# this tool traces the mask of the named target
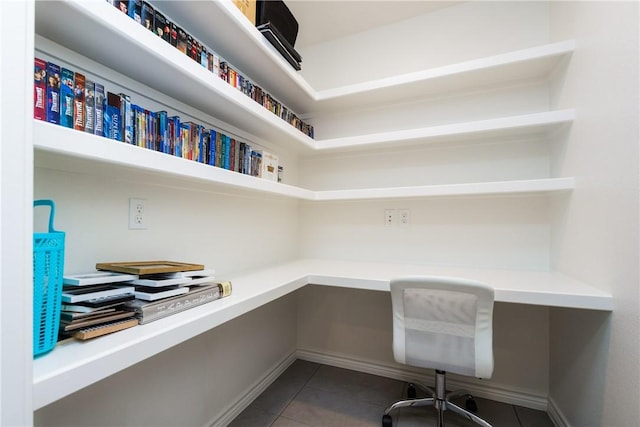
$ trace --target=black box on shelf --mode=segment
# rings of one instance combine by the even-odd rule
[[[301,69],[300,63],[302,58],[294,47],[298,31],[298,24],[295,18],[283,1],[279,0],[258,0],[256,6],[256,27],[289,63],[297,70]]]

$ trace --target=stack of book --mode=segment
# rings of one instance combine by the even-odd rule
[[[138,277],[122,282],[134,287],[134,298],[124,302],[124,309],[133,313],[140,324],[145,324],[188,309],[206,303],[225,297],[231,294],[232,289],[230,281],[220,282],[215,280],[215,271],[198,264],[191,264],[168,261],[150,261],[146,262],[97,264],[98,269],[122,272],[137,273]]]
[[[230,295],[232,290],[231,282],[215,282],[214,269],[206,269],[203,265],[166,261],[147,261],[143,262],[103,263],[96,264],[98,271],[90,273],[64,276],[63,284],[60,339],[71,337],[84,340],[92,338],[150,322]]]
[[[136,326],[138,323],[131,312],[124,309],[124,304],[135,298],[135,287],[123,283],[138,277],[134,275],[106,272],[95,272],[93,273],[63,276],[63,284],[60,328],[60,339],[72,337],[84,340]]]

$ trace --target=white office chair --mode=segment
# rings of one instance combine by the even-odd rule
[[[415,387],[410,383],[407,399],[399,401],[386,408],[382,420],[383,427],[392,427],[390,412],[394,409],[411,406],[434,406],[438,414],[438,427],[444,426],[444,411],[451,411],[484,427],[492,426],[473,413],[476,409],[474,400],[465,389],[446,394],[446,372],[489,379],[493,371],[492,326],[494,293],[492,288],[482,283],[459,279],[436,277],[411,277],[395,278],[390,283],[393,314],[393,347],[394,357],[397,362],[412,366],[436,370],[435,390],[419,384],[432,395],[426,398],[415,398]],[[466,409],[455,404],[449,399],[467,395]]]

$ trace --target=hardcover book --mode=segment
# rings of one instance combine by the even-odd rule
[[[91,327],[83,328],[73,333],[73,337],[80,340],[86,340],[105,335],[133,327],[138,325],[138,319],[127,319],[110,322]]]
[[[34,118],[40,120],[46,120],[46,71],[47,65],[45,61],[35,58],[34,61]]]
[[[61,70],[59,66],[51,62],[47,62],[46,81],[47,82],[46,89],[47,100],[46,109],[46,120],[50,123],[59,124],[60,116],[60,94]]]
[[[66,332],[83,328],[90,326],[96,325],[115,320],[119,320],[125,318],[133,317],[135,315],[129,311],[122,310],[124,311],[117,311],[113,313],[109,313],[95,317],[79,319],[77,320],[69,321],[61,319],[60,324],[61,329]]]
[[[95,82],[95,105],[94,112],[95,110],[94,127],[94,135],[105,136],[104,125],[104,108],[105,98],[104,85]]]
[[[61,75],[60,98],[60,125],[69,128],[73,128],[74,112],[74,97],[73,93],[74,83],[74,72],[65,68],[61,68]]]
[[[125,308],[135,312],[140,324],[145,324],[186,310],[221,298],[225,296],[224,291],[225,287],[221,284],[214,284],[189,287],[189,292],[185,294],[150,302],[137,299],[130,301],[125,304]],[[231,290],[229,285],[228,290],[230,295]]]
[[[85,79],[85,110],[84,114],[85,122],[85,132],[92,133],[92,135],[95,131],[95,82]]]
[[[75,76],[74,89],[74,129],[84,131],[84,104],[85,76],[82,74],[76,72]]]

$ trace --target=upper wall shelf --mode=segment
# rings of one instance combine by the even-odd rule
[[[192,2],[189,7],[184,7],[184,1],[168,1],[156,2],[159,8],[178,22],[187,25],[192,34],[211,47],[263,87],[269,90],[285,104],[297,113],[307,115],[320,112],[346,108],[354,108],[379,103],[391,103],[417,96],[462,90],[474,87],[525,80],[541,80],[546,78],[564,57],[571,55],[575,48],[575,41],[571,40],[543,45],[459,63],[321,91],[316,91],[289,65],[229,0]]]
[[[419,96],[470,89],[523,80],[544,80],[575,48],[575,42],[571,40],[544,45],[440,67],[317,92],[285,61],[229,0],[219,1],[204,0],[184,5],[184,1],[161,1],[156,6],[196,37],[301,116],[327,111],[360,107],[377,103],[396,103]],[[313,144],[312,140],[191,60],[104,1],[67,0],[36,2],[36,33],[92,59],[230,124],[268,140],[279,141],[304,149]],[[74,25],[60,25],[59,22],[74,22]]]
[[[89,173],[96,176],[140,181],[146,179],[156,185],[179,186],[192,189],[199,188],[205,191],[228,188],[255,193],[259,193],[310,201],[362,200],[433,197],[491,195],[509,195],[571,191],[574,187],[574,178],[549,178],[526,180],[398,187],[331,190],[316,191],[270,181],[203,164],[135,146],[40,121],[34,120],[34,141],[36,166],[79,173]]]
[[[499,138],[548,133],[573,122],[575,118],[575,110],[567,109],[522,115],[459,123],[432,126],[421,128],[378,133],[320,140],[316,140],[313,146],[316,152],[325,152],[350,151],[360,149],[392,147],[396,149],[400,146],[415,143],[421,144],[445,141],[461,141],[466,139],[491,138]]]
[[[569,40],[458,63],[366,82],[316,92],[313,105],[309,107],[309,113],[314,113],[361,107],[368,105],[381,105],[399,102],[422,96],[448,93],[494,86],[498,84],[510,84],[520,81],[541,81],[547,79],[562,60],[572,54],[575,48],[575,41]]]

